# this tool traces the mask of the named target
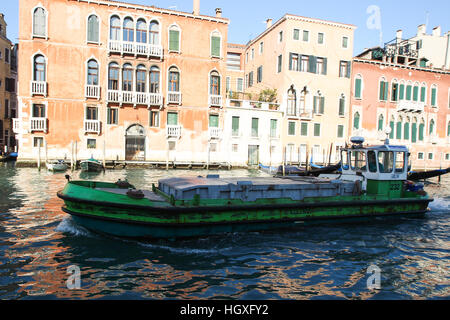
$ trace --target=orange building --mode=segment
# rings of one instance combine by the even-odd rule
[[[450,70],[433,68],[420,64],[413,51],[401,50],[402,45],[413,45],[403,42],[396,50],[388,50],[381,48],[375,48],[367,50],[353,59],[352,78],[353,82],[351,97],[351,115],[349,119],[349,136],[363,136],[369,144],[378,144],[388,137],[391,144],[408,146],[412,156],[412,166],[416,169],[426,169],[444,167],[450,167]]]
[[[209,127],[220,127],[223,122],[223,102],[225,98],[225,85],[228,20],[221,17],[221,10],[217,8],[215,16],[199,15],[199,0],[194,0],[194,13],[188,13],[108,0],[19,0],[19,39],[20,49],[19,92],[19,159],[36,159],[41,146],[49,159],[71,158],[82,159],[92,157],[109,160],[183,161],[206,162],[211,138]]]

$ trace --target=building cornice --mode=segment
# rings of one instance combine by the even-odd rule
[[[439,69],[423,68],[415,66],[408,66],[400,64],[389,63],[376,60],[365,59],[357,58],[353,58],[352,61],[354,62],[358,62],[368,64],[380,65],[381,66],[405,69],[409,70],[413,70],[426,72],[430,72],[450,75],[450,71],[448,70]]]
[[[202,15],[196,15],[184,12],[153,7],[154,6],[148,6],[135,4],[125,3],[119,1],[107,0],[68,0],[73,1],[82,2],[90,4],[104,5],[110,7],[114,7],[127,9],[140,10],[147,12],[159,13],[163,14],[179,16],[206,21],[229,24],[229,20],[225,18],[221,18]]]

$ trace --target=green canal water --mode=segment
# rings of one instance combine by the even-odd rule
[[[135,299],[421,299],[426,298],[449,299],[450,292],[450,176],[445,177],[438,185],[436,178],[424,188],[436,199],[430,206],[432,210],[425,218],[378,219],[355,223],[318,225],[287,230],[276,230],[268,232],[239,233],[178,241],[135,241],[98,235],[82,228],[60,209],[63,203],[55,194],[67,183],[63,174],[55,174],[33,168],[14,168],[14,164],[0,164],[0,299],[106,299],[110,298]],[[79,172],[69,172],[73,178],[113,181],[125,178],[139,188],[145,188],[165,177],[206,175],[208,171],[177,171],[126,169],[85,176]],[[238,170],[209,172],[225,176],[265,176],[257,171]],[[379,270],[380,286],[377,291],[368,287],[372,273],[367,272],[374,266]],[[80,268],[80,289],[71,289],[74,282],[70,282],[73,268]]]

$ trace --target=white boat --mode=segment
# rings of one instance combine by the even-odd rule
[[[67,170],[68,166],[64,161],[65,160],[59,160],[57,161],[51,162],[47,162],[47,168],[49,171],[58,172],[63,172]]]

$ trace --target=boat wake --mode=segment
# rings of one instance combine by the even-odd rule
[[[77,236],[91,237],[93,236],[88,230],[77,224],[69,217],[67,217],[62,220],[56,228],[55,230],[58,232],[67,233]]]
[[[180,247],[176,247],[164,244],[149,243],[141,242],[137,242],[137,244],[143,247],[152,249],[168,251],[172,253],[181,254],[192,255],[202,255],[219,254],[225,251],[233,250],[231,247],[221,248],[218,247],[205,249],[197,248]]]
[[[434,201],[429,204],[429,206],[432,210],[441,211],[450,211],[450,199],[442,198],[435,198]]]

